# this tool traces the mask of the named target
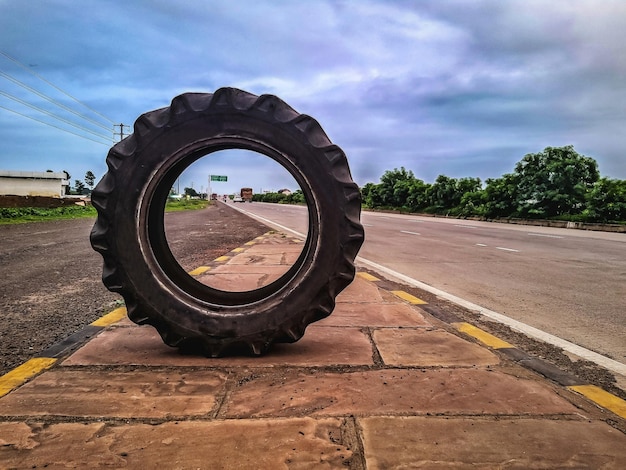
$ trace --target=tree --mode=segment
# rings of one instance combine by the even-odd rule
[[[304,195],[301,189],[299,189],[294,192],[286,196],[285,197],[285,203],[294,204],[302,204],[306,203]]]
[[[383,205],[382,198],[380,194],[380,184],[375,184],[370,182],[361,188],[362,197],[365,205],[370,208],[374,208],[379,207]]]
[[[453,212],[457,215],[469,216],[474,215],[482,215],[483,211],[484,195],[480,178],[474,177],[465,177],[457,180],[456,188],[457,198],[459,194],[460,196],[459,202],[453,207]]]
[[[508,217],[517,215],[517,176],[513,174],[506,174],[501,177],[493,179],[487,179],[483,197],[484,211],[482,215],[489,218]]]
[[[85,177],[84,179],[86,184],[90,189],[90,190],[93,189],[94,183],[95,185],[95,180],[96,178],[92,171],[91,172],[90,170],[86,172]]]
[[[438,213],[448,212],[459,204],[462,195],[457,193],[457,179],[443,175],[439,175],[429,189],[427,195],[429,205],[432,211]]]
[[[401,207],[405,205],[409,193],[410,183],[416,180],[412,171],[406,169],[402,167],[399,169],[395,168],[392,171],[388,170],[382,176],[378,191],[383,206]]]
[[[85,186],[83,182],[77,179],[75,181],[75,190],[76,194],[83,195],[86,190]]]
[[[515,170],[518,186],[517,200],[518,210],[521,216],[542,217],[553,217],[568,214],[581,214],[585,207],[585,195],[593,186],[599,178],[599,173],[596,161],[591,158],[578,154],[571,145],[563,147],[546,147],[543,152],[525,155],[521,161],[517,163]]]
[[[410,183],[409,193],[406,201],[407,205],[411,211],[416,212],[423,210],[428,206],[428,200],[427,196],[429,189],[431,185],[426,183],[420,179],[416,179]]]
[[[184,191],[185,196],[194,197],[199,197],[199,195],[195,189],[190,187],[186,187],[185,186]]]
[[[626,180],[621,180],[601,178],[594,185],[587,195],[587,205],[584,214],[588,219],[599,222],[626,221]]]

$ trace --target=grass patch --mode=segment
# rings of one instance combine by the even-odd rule
[[[72,206],[65,206],[53,208],[22,207],[18,208],[0,208],[0,224],[15,224],[31,222],[62,220],[84,218],[94,218],[97,214],[96,209],[91,206],[81,206],[76,205]]]
[[[94,218],[98,215],[96,210],[92,205],[83,206],[73,205],[53,208],[21,207],[17,208],[0,208],[0,225],[26,223],[30,222],[47,221],[63,220],[83,218]],[[165,212],[202,209],[210,205],[209,201],[203,200],[171,200],[166,203]]]
[[[166,204],[165,209],[166,212],[182,211],[187,210],[196,210],[205,208],[212,203],[209,201],[201,199],[188,199],[173,200],[169,199]]]
[[[85,206],[67,206],[47,208],[41,207],[0,207],[0,225],[15,224],[23,224],[29,222],[35,222],[59,220],[80,219],[92,217],[95,218],[98,214],[95,207],[89,205]],[[202,209],[208,206],[211,202],[200,199],[183,199],[179,201],[168,201],[165,207],[165,212],[184,211]]]

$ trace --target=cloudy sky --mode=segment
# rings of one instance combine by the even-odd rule
[[[223,86],[233,86],[257,94],[274,93],[300,112],[316,117],[332,141],[346,152],[356,183],[378,182],[384,171],[403,166],[428,183],[438,176],[491,178],[507,174],[524,155],[552,146],[573,145],[579,153],[597,159],[602,176],[626,180],[626,0],[469,0],[465,1],[273,0],[144,0],[130,1],[82,0],[0,0],[0,170],[69,171],[75,180],[91,169],[99,179],[106,170],[105,157],[113,141],[113,123],[131,125],[142,113],[169,105],[172,98],[186,91],[212,92]],[[181,187],[207,188],[207,174],[229,175],[229,183],[217,183],[216,192],[231,192],[242,185],[265,190],[295,185],[283,169],[265,157],[230,152],[200,160],[181,177]]]

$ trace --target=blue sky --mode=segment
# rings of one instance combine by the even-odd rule
[[[112,142],[113,123],[132,124],[142,113],[169,105],[172,98],[186,91],[212,92],[223,86],[234,86],[256,94],[270,93],[279,96],[299,112],[316,117],[328,135],[347,155],[356,183],[378,182],[383,171],[404,166],[424,181],[432,182],[438,176],[491,178],[507,174],[524,155],[552,146],[573,145],[578,152],[597,160],[602,175],[626,180],[626,0],[537,0],[399,1],[264,0],[236,1],[154,0],[148,1],[0,0],[0,157],[0,170],[69,171],[75,180],[91,169],[99,179],[106,170],[105,157]],[[213,190],[229,193],[244,185],[256,190],[292,187],[296,184],[278,165],[266,158],[230,154],[203,159],[182,175],[180,185],[206,189],[208,173],[228,175],[230,180]],[[36,106],[97,133],[91,134],[32,108]],[[81,113],[79,117],[47,100],[32,90]],[[88,106],[83,106],[49,84],[49,82]],[[78,133],[79,137],[33,119]]]

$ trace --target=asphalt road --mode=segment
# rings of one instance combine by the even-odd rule
[[[90,247],[89,234],[95,219],[79,219],[0,226],[0,373],[4,373],[29,358],[79,330],[120,303],[122,297],[106,290],[101,281],[102,269],[102,257]]]
[[[424,217],[365,212],[361,215],[367,237],[359,256],[419,281],[623,363],[626,363],[626,310],[623,303],[626,298],[626,235],[621,234]],[[306,207],[253,203],[239,207],[302,233],[307,231]]]
[[[0,225],[0,376],[49,347],[67,338],[104,314],[121,305],[123,300],[120,295],[108,291],[101,281],[103,261],[101,256],[92,249],[88,237],[96,219],[86,219],[40,222],[15,225]],[[194,267],[223,254],[266,231],[266,226],[254,223],[234,211],[224,211],[221,206],[210,210],[174,212],[166,214],[166,229],[170,245],[181,265]]]

